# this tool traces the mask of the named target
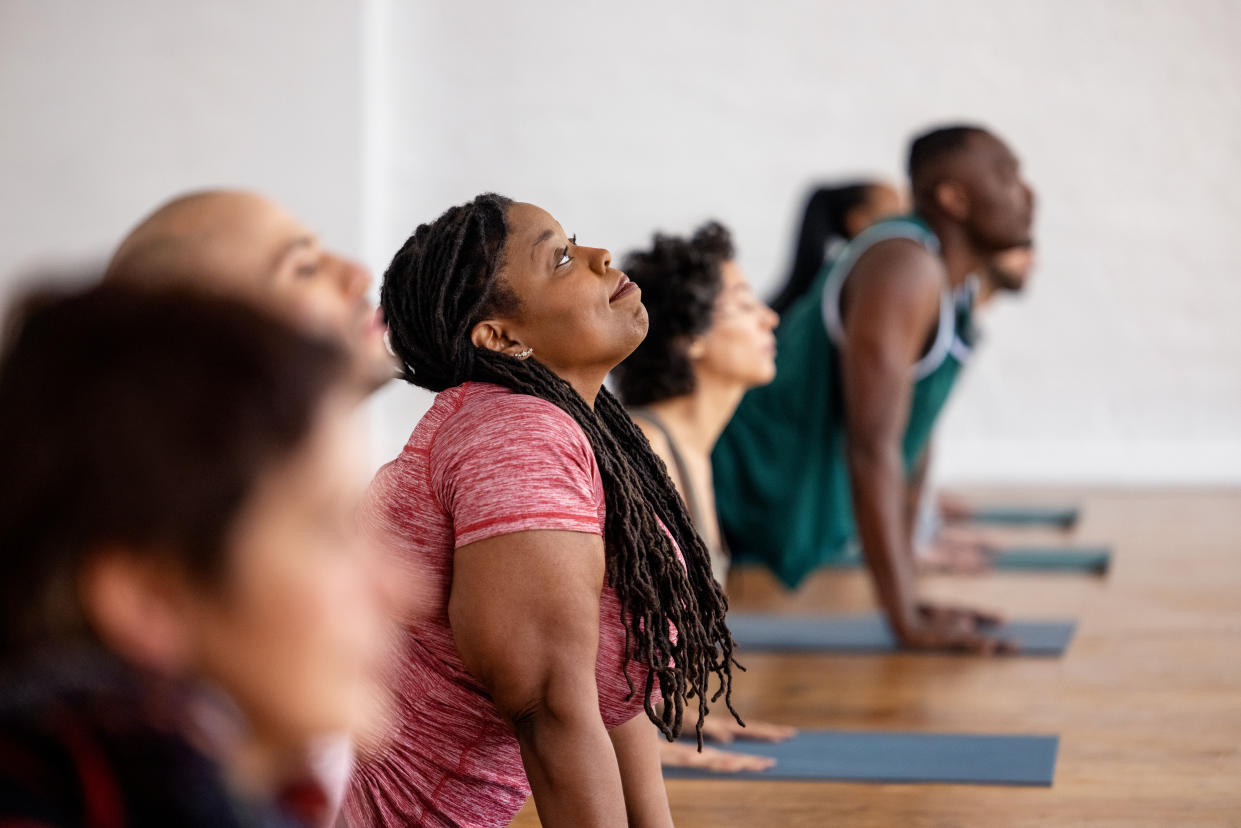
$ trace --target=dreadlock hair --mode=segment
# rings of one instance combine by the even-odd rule
[[[572,417],[587,436],[601,473],[606,503],[605,539],[607,580],[618,596],[625,625],[627,659],[624,674],[632,696],[635,689],[627,666],[632,660],[648,668],[644,690],[644,711],[669,741],[680,734],[686,701],[697,698],[697,742],[708,708],[708,685],[713,674],[721,682],[710,702],[723,695],[728,711],[741,722],[730,701],[734,643],[725,624],[727,601],[711,574],[709,556],[663,464],[616,398],[602,387],[592,408],[567,382],[533,358],[522,360],[472,344],[472,327],[491,313],[509,314],[520,308],[520,300],[500,278],[508,229],[506,215],[511,199],[486,193],[466,204],[452,207],[434,221],[419,226],[396,255],[384,276],[379,299],[405,380],[436,393],[470,380],[490,383],[552,402]],[[656,681],[665,703],[659,713],[650,700]],[[685,564],[678,559],[673,539],[682,551]]]
[[[808,290],[824,264],[828,243],[835,239],[849,240],[848,215],[856,208],[866,204],[876,183],[859,181],[839,186],[816,188],[807,200],[796,245],[793,264],[788,278],[778,293],[769,303],[771,308],[782,315]]]
[[[643,303],[648,309],[649,327],[646,338],[613,372],[621,400],[628,406],[639,406],[691,393],[696,383],[693,366],[687,352],[692,341],[711,327],[716,301],[722,289],[721,265],[736,256],[730,232],[721,224],[712,220],[699,228],[690,239],[656,233],[650,249],[630,252],[624,259],[623,270],[642,290]]]

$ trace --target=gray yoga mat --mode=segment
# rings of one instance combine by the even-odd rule
[[[777,764],[767,771],[728,773],[692,768],[664,768],[664,776],[671,779],[772,780],[807,781],[859,781],[881,783],[935,783],[1046,786],[1052,785],[1058,746],[1058,736],[1036,735],[989,735],[835,731],[803,731],[788,741],[776,743],[745,742],[724,749],[776,758]]]
[[[963,522],[994,525],[1033,526],[1051,526],[1067,529],[1075,525],[1080,516],[1080,509],[1075,506],[1015,506],[994,505],[975,507]]]
[[[893,652],[900,650],[885,620],[878,612],[853,615],[780,615],[775,614],[730,612],[727,617],[727,624],[737,644],[740,657],[749,652]],[[994,629],[997,634],[1015,641],[1019,647],[1019,655],[1052,657],[1063,655],[1075,630],[1074,621],[1015,621]]]
[[[1110,569],[1111,551],[1107,546],[1091,547],[1011,546],[995,550],[993,562],[994,569],[1009,571],[1078,572],[1102,575]]]
[[[1110,567],[1111,553],[1110,546],[1069,546],[1015,545],[992,549],[992,568],[998,571],[1021,572],[1047,572],[1080,573],[1101,575],[1106,573]],[[859,554],[853,553],[827,564],[826,569],[851,569],[863,566],[863,561]]]

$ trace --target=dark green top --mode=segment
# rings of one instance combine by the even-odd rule
[[[840,377],[839,348],[845,339],[838,306],[841,288],[858,258],[875,243],[894,238],[912,239],[938,256],[939,241],[929,227],[916,217],[901,217],[877,223],[850,243],[835,262],[826,265],[806,294],[785,314],[777,332],[777,375],[772,384],[749,391],[712,453],[717,510],[734,562],[763,562],[789,587],[795,587],[808,573],[849,553],[855,533],[845,446],[845,419]],[[971,284],[954,293],[944,285],[939,326],[932,344],[913,368],[913,395],[902,449],[907,472],[914,465],[928,443],[933,426],[970,351],[972,342],[971,317],[974,290]]]

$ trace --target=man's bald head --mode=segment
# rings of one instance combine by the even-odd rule
[[[290,318],[295,324],[334,336],[356,352],[376,386],[396,375],[393,361],[383,342],[384,330],[365,294],[372,278],[362,265],[322,248],[316,234],[278,205],[260,194],[231,190],[209,190],[182,195],[158,207],[129,233],[111,259],[105,279],[150,285],[188,285],[198,289],[250,299]]]
[[[152,284],[187,284],[201,289],[258,296],[271,288],[285,248],[312,234],[273,202],[257,194],[242,191],[216,190],[186,194],[166,202],[141,221],[120,244],[109,265],[106,278]]]

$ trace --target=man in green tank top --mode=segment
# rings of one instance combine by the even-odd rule
[[[856,237],[788,311],[778,330],[777,376],[773,384],[749,392],[714,450],[713,464],[720,521],[736,562],[761,561],[791,588],[816,568],[844,558],[859,542],[893,632],[905,647],[992,652],[1007,647],[984,630],[988,617],[973,611],[925,604],[917,598],[914,569],[913,530],[931,431],[973,343],[971,316],[977,294],[1021,289],[1025,273],[988,266],[1001,252],[1030,244],[1034,200],[1013,153],[999,138],[976,126],[952,126],[925,133],[912,143],[908,166],[914,203],[913,215],[880,222]]]

